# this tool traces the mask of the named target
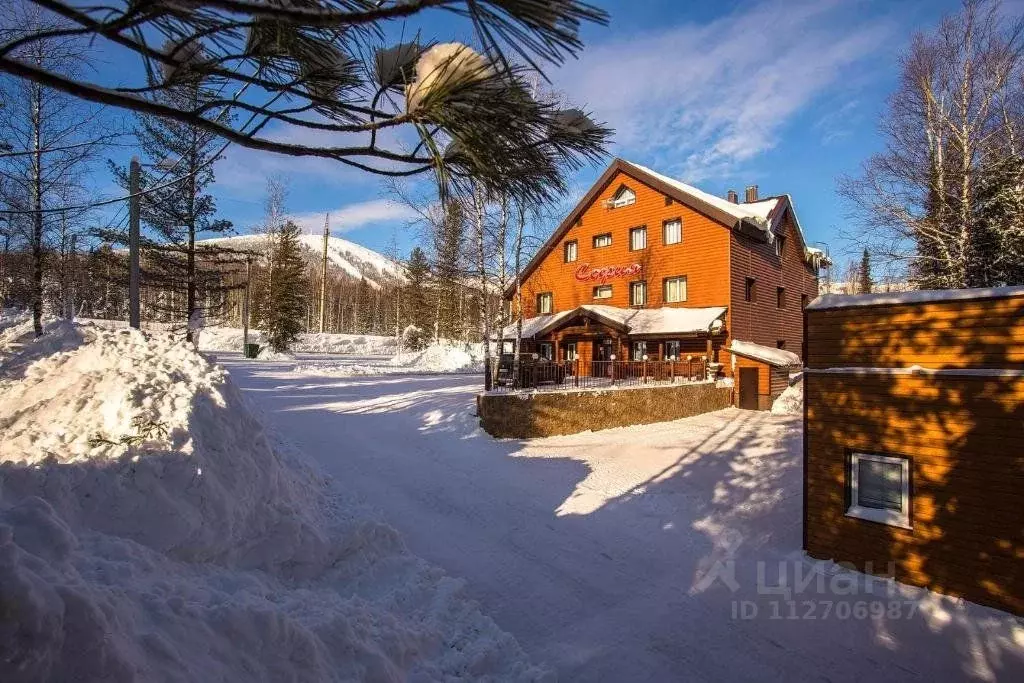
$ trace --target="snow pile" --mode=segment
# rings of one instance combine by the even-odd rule
[[[259,352],[257,356],[257,360],[273,361],[277,362],[292,361],[296,359],[295,355],[289,352],[279,352],[275,351],[269,346],[264,346]]]
[[[395,338],[390,336],[323,333],[302,333],[291,351],[299,353],[325,353],[386,356],[394,354],[398,348]],[[241,328],[212,326],[204,329],[200,335],[200,349],[204,351],[226,351],[241,352],[243,342],[243,332]],[[250,329],[249,341],[263,346],[266,342],[262,331]]]
[[[803,391],[803,382],[801,377],[784,390],[774,402],[772,406],[771,413],[779,415],[802,415],[804,398]]]
[[[384,362],[367,364],[349,363],[336,363],[328,364],[316,363],[300,364],[295,367],[295,371],[334,376],[347,376],[407,374],[479,373],[483,371],[483,353],[482,344],[467,345],[454,342],[442,341],[429,346],[424,350],[403,352]]]
[[[536,680],[545,674],[529,664],[517,643],[461,595],[461,585],[407,552],[393,529],[371,520],[293,450],[274,449],[223,370],[168,335],[63,323],[42,339],[11,353],[0,365],[0,591],[5,618],[0,621],[0,680],[293,680],[465,680],[482,678]]]

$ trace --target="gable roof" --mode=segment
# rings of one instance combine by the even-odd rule
[[[634,336],[641,335],[690,334],[700,332],[713,332],[716,322],[722,319],[726,312],[726,307],[633,309],[601,305],[584,304],[576,308],[550,315],[545,315],[524,319],[522,335],[523,339],[541,336],[550,332],[578,317],[587,317]],[[514,337],[517,325],[513,323],[504,329],[505,338]]]
[[[807,260],[814,265],[820,265],[825,255],[819,250],[808,247],[789,194],[766,198],[749,204],[736,204],[632,162],[619,158],[615,158],[590,189],[566,216],[522,271],[520,280],[525,280],[554,248],[573,225],[582,212],[588,208],[616,174],[621,172],[632,177],[696,211],[705,215],[726,227],[760,238],[771,244],[775,238],[774,231],[787,211],[791,214]],[[515,287],[514,282],[504,291],[507,296]]]

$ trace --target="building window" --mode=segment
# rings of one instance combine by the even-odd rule
[[[801,297],[801,308],[802,310],[806,308],[809,302],[809,298],[807,294],[802,294]]]
[[[564,262],[568,263],[577,261],[578,257],[578,242],[575,240],[565,242],[564,249]]]
[[[578,359],[577,352],[577,342],[568,342],[565,346],[565,357],[567,361],[574,361]]]
[[[646,226],[641,226],[630,229],[630,250],[635,251],[645,249],[647,245],[646,232]]]
[[[634,341],[632,344],[632,360],[638,361],[641,360],[645,360],[645,356],[647,355],[647,341]]]
[[[777,308],[781,309],[786,307],[786,295],[785,288],[781,287],[777,287]]]
[[[786,240],[785,236],[777,235],[775,237],[775,252],[777,256],[782,257],[784,253],[785,244]]]
[[[614,195],[610,203],[610,208],[617,208],[630,205],[635,204],[636,200],[636,196],[634,191],[627,187],[623,186]]]
[[[540,342],[538,346],[538,354],[540,358],[550,361],[553,360],[553,343],[549,342]]]
[[[676,244],[682,242],[682,222],[680,218],[668,220],[663,223],[663,241],[664,245]]]
[[[550,314],[553,310],[553,294],[549,292],[545,293],[541,293],[537,295],[537,303],[536,310],[539,315]]]
[[[786,341],[784,340],[777,340],[777,348],[781,350],[785,350],[786,346]]]
[[[676,340],[677,341],[665,341],[665,359],[678,360],[680,356],[680,341]]]
[[[748,302],[756,302],[756,282],[755,278],[747,277],[745,283],[745,290],[744,299]]]
[[[612,237],[611,233],[606,233],[602,234],[593,236],[593,247],[596,248],[610,247],[612,243]]]
[[[593,299],[610,299],[612,296],[612,285],[608,284],[604,285],[598,285],[593,288]]]
[[[646,281],[638,281],[630,283],[630,306],[644,306],[647,302],[647,285]]]
[[[664,299],[666,303],[675,303],[687,301],[687,280],[686,275],[664,279]]]
[[[910,464],[908,458],[859,453],[853,453],[850,457],[849,482],[850,492],[850,505],[846,512],[848,516],[910,529]]]

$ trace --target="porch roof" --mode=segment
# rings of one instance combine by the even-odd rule
[[[785,350],[733,339],[728,350],[733,353],[777,367],[791,367],[801,365],[800,357],[795,353]]]
[[[717,321],[723,320],[727,307],[687,308],[670,308],[638,309],[586,304],[567,311],[524,319],[522,335],[524,339],[534,338],[551,332],[579,317],[586,317],[619,329],[624,333],[632,336],[711,333]],[[515,336],[516,324],[505,327],[504,336],[508,338]]]

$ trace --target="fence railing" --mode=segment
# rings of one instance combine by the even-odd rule
[[[485,390],[494,391],[591,389],[618,386],[637,386],[706,381],[708,375],[707,360],[702,356],[688,360],[590,361],[577,360],[569,361],[551,361],[524,359],[520,360],[518,377],[515,377],[513,360],[491,361],[485,369]]]

